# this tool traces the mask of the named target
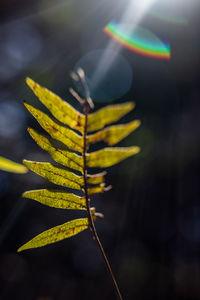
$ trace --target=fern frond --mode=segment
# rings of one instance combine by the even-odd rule
[[[114,165],[127,158],[138,153],[141,149],[137,146],[127,147],[107,147],[94,152],[88,152],[90,145],[97,142],[103,141],[111,146],[116,144],[140,126],[140,121],[136,120],[126,124],[112,125],[105,128],[105,126],[117,121],[134,108],[135,104],[132,102],[114,105],[110,105],[90,114],[82,114],[62,99],[45,88],[36,83],[32,79],[27,78],[26,82],[42,103],[46,106],[57,121],[55,121],[42,111],[25,102],[25,106],[49,136],[43,135],[28,127],[28,131],[39,147],[48,152],[55,161],[61,165],[60,167],[46,162],[37,162],[25,160],[23,162],[30,170],[47,179],[54,184],[68,188],[81,191],[82,197],[69,192],[54,190],[47,190],[47,189],[28,191],[23,194],[23,197],[29,198],[48,206],[57,208],[68,209],[78,209],[87,210],[88,218],[74,220],[48,230],[40,234],[27,243],[20,247],[19,251],[32,248],[40,247],[58,241],[76,234],[89,227],[99,214],[95,213],[95,209],[90,209],[89,196],[99,193],[103,193],[111,188],[105,186],[105,172],[91,175],[87,173],[87,167],[95,167],[104,168]],[[66,146],[63,147],[52,145],[52,139],[57,140]],[[96,132],[88,135],[87,132]],[[74,130],[80,131],[78,135]],[[76,175],[78,171],[81,175]]]

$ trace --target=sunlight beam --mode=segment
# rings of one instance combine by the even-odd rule
[[[129,33],[133,32],[135,28],[140,22],[141,20],[156,0],[146,0],[140,1],[140,4],[135,5],[134,1],[130,0],[128,5],[120,21],[121,24],[130,24],[129,29]],[[92,80],[92,85],[94,89],[102,79],[104,76],[108,71],[119,53],[122,46],[120,44],[116,44],[113,40],[110,40],[100,61],[94,74],[94,76]],[[113,54],[111,58],[110,54],[111,50]],[[134,15],[134,20],[133,18]]]

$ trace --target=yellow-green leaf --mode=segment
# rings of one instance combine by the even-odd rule
[[[40,247],[57,242],[75,235],[88,228],[88,219],[86,218],[79,218],[81,219],[76,219],[68,222],[61,225],[59,225],[41,233],[25,244],[18,249],[18,252],[28,249],[36,248]]]
[[[31,105],[25,102],[24,104],[29,111],[31,113],[41,126],[41,127],[49,133],[51,137],[62,142],[64,144],[70,149],[76,151],[82,152],[83,146],[83,138],[77,134],[72,130],[60,125],[59,125],[55,122],[48,116],[46,114],[35,108]]]
[[[81,189],[83,186],[83,177],[75,174],[69,171],[52,165],[51,163],[37,162],[25,160],[22,162],[30,169],[41,176],[47,179],[51,182],[55,184],[63,186],[74,189]]]
[[[90,144],[97,142],[102,141],[106,142],[108,145],[112,145],[111,146],[116,144],[131,133],[133,131],[139,127],[141,123],[139,120],[135,120],[131,122],[130,123],[117,125],[110,126],[93,134],[87,136],[87,143]]]
[[[90,184],[100,184],[104,182],[104,178],[106,174],[106,173],[105,171],[100,173],[92,175],[87,175],[87,182]]]
[[[88,115],[87,128],[87,132],[90,132],[98,130],[103,128],[107,125],[117,121],[130,111],[136,106],[133,102],[125,102],[127,103],[113,105],[109,105],[103,108],[102,108],[95,112]]]
[[[46,137],[38,133],[34,130],[30,128],[29,127],[28,131],[31,136],[41,148],[49,153],[56,162],[61,163],[61,164],[70,168],[73,169],[80,171],[82,174],[83,170],[83,161],[82,157],[72,152],[56,148],[53,147],[49,139]]]
[[[9,172],[23,174],[28,172],[28,169],[24,166],[18,163],[14,162],[10,160],[0,156],[0,170],[6,171]]]
[[[66,209],[81,209],[85,210],[86,208],[86,202],[85,197],[80,197],[76,195],[71,193],[63,192],[57,190],[53,190],[41,189],[39,190],[33,190],[24,192],[22,196],[26,198],[32,199],[50,207]]]
[[[99,168],[108,167],[114,165],[127,158],[138,153],[141,149],[137,146],[134,146],[130,147],[120,147],[106,148],[87,154],[86,160],[87,162],[87,166],[90,167],[101,167]]]
[[[84,115],[79,112],[75,109],[69,104],[53,93],[47,89],[41,86],[28,77],[26,81],[29,86],[42,103],[46,106],[55,118],[74,129],[78,130],[82,132],[85,120],[84,119]]]
[[[89,196],[94,194],[103,193],[105,189],[105,184],[103,183],[98,186],[88,188],[88,194]]]

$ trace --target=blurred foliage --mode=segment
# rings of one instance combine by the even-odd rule
[[[28,169],[24,166],[15,162],[9,160],[5,158],[0,156],[0,170],[6,171],[8,172],[17,173],[21,174],[29,172],[28,171]]]

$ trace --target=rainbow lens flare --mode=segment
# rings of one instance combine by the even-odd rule
[[[149,57],[157,59],[169,60],[171,56],[169,44],[162,41],[154,34],[148,30],[143,28],[140,26],[132,26],[125,24],[118,24],[112,21],[103,28],[103,32],[107,35],[126,48],[136,53]]]

